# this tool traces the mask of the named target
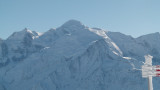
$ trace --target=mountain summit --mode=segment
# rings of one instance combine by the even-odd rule
[[[72,20],[74,19],[70,20],[66,22],[62,25],[62,27],[65,26],[63,27],[67,26],[65,27],[72,26],[78,26],[76,27],[81,26],[83,26],[81,22],[76,20]]]
[[[146,79],[143,79],[141,75],[141,65],[143,65],[144,59],[144,55],[149,54],[154,55],[153,62],[155,64],[159,64],[160,54],[160,48],[159,46],[160,42],[160,38],[158,33],[149,35],[142,36],[138,38],[134,38],[130,36],[117,32],[112,32],[97,28],[90,28],[84,25],[80,22],[76,20],[69,20],[61,26],[55,29],[51,29],[42,34],[34,31],[29,30],[26,28],[21,31],[13,33],[7,40],[0,40],[0,90],[143,90],[147,89],[147,83]],[[158,84],[159,80],[155,78],[154,83],[156,89],[160,88]]]
[[[68,21],[61,26],[61,28],[72,29],[80,30],[81,29],[85,28],[85,27],[80,21],[74,20],[70,20]]]

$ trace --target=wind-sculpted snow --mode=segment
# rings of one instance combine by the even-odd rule
[[[142,56],[148,53],[154,54],[158,59],[159,51],[159,46],[158,46],[160,38],[158,34],[148,35],[137,38],[133,38],[129,36],[119,33],[114,32],[110,32],[97,28],[90,28],[84,25],[80,22],[75,20],[70,20],[61,26],[55,29],[51,29],[44,33],[40,33],[26,29],[22,31],[13,33],[7,40],[0,40],[0,90],[147,90],[147,79],[143,79],[141,76],[141,65],[143,65],[144,57]],[[156,89],[160,88],[158,84],[160,81],[154,77],[153,82]],[[155,62],[159,62],[157,58]]]

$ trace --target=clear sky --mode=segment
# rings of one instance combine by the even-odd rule
[[[16,31],[20,31],[26,27],[33,31],[44,32],[50,29],[51,28],[56,28],[63,24],[65,22],[71,19],[75,19],[80,21],[84,24],[90,27],[96,27],[104,29],[110,31],[121,32],[128,35],[132,35],[133,37],[137,37],[141,35],[150,33],[159,32],[160,30],[160,0],[0,0],[0,38],[6,39],[9,35]]]

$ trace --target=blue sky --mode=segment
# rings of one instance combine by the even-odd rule
[[[132,35],[133,37],[137,37],[141,35],[150,33],[159,32],[160,30],[160,0],[0,0],[0,38],[6,39],[9,35],[16,31],[20,31],[26,27],[33,31],[44,32],[50,29],[51,28],[56,28],[60,26],[65,22],[71,19],[75,19],[80,21],[84,24],[90,27],[95,27],[102,28],[109,31],[121,32],[128,35]]]

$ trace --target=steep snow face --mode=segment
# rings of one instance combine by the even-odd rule
[[[32,41],[36,38],[39,37],[39,33],[35,32],[36,31],[31,31],[26,28],[25,29],[19,32],[15,32],[8,38],[7,38],[6,42],[9,46],[13,48],[17,48],[17,46],[24,46],[28,47],[32,45]]]
[[[158,50],[159,52],[160,50],[160,34],[158,33],[152,33],[154,34],[150,34],[138,37],[137,39],[140,44],[144,46],[147,50],[150,50],[155,49],[157,51],[152,50],[154,51],[151,53],[156,54],[159,54]],[[155,52],[156,53],[154,53],[154,52]]]
[[[16,32],[11,35],[7,40],[15,40],[20,41],[24,39],[24,38],[28,38],[33,39],[39,36],[40,34],[34,31],[28,30],[30,29],[25,28],[25,29],[19,32]]]
[[[142,90],[146,88],[147,83],[142,83],[145,82],[145,80],[138,76],[141,74],[140,71],[136,70],[133,70],[128,60],[122,58],[113,53],[110,49],[110,45],[104,40],[99,40],[89,47],[83,55],[78,57],[70,61],[69,68],[72,73],[71,73],[73,78],[74,77],[77,81],[74,85],[77,83],[80,84],[74,90],[116,90]],[[138,83],[137,80],[140,80]]]
[[[81,22],[74,20],[69,20],[60,27],[56,29],[53,28],[46,32],[42,35],[38,38],[40,39],[35,40],[35,44],[40,44],[44,46],[49,46],[53,45],[57,40],[58,42],[58,39],[64,37],[68,36],[68,37],[73,35],[71,34],[77,34],[77,36],[79,32],[81,34],[86,28],[87,27],[82,24],[81,23]]]
[[[122,52],[116,44],[108,37],[106,33],[108,31],[101,30],[96,28],[94,29],[93,27],[92,29],[88,29],[91,31],[102,37],[107,41],[110,46],[111,49],[112,47],[112,51],[116,54],[120,56],[123,56],[123,53]]]
[[[39,37],[39,33],[37,33],[33,31],[33,32],[29,30],[26,28],[22,31],[13,33],[6,41],[5,39],[5,42],[7,46],[6,46],[8,49],[8,55],[9,53],[8,57],[9,57],[11,61],[20,61],[24,59],[25,58],[27,58],[27,56],[35,52],[39,51],[42,47],[41,45],[33,45],[32,43],[34,39]]]
[[[56,29],[50,29],[50,30],[44,33],[37,39],[35,39],[33,43],[35,44],[39,44],[45,46],[46,47],[50,47],[48,46],[52,45],[52,43],[54,43],[57,38],[58,40],[59,36],[56,32]]]
[[[82,24],[78,21],[74,20],[71,20],[65,23],[60,27],[56,29],[53,29],[53,28],[46,32],[41,36],[40,35],[39,39],[35,40],[35,44],[40,44],[47,47],[48,45],[48,47],[53,46],[54,43],[55,45],[55,42],[60,41],[59,39],[71,38],[76,39],[76,37],[80,37],[84,38],[82,37],[85,36],[88,34],[90,35],[91,33],[87,30],[87,27]],[[82,33],[85,34],[85,35],[82,35]],[[91,34],[94,35],[92,37],[96,35]]]
[[[104,30],[102,30],[92,29],[85,26],[78,21],[72,20],[71,20],[67,22],[60,27],[56,29],[51,29],[38,38],[39,39],[34,40],[34,44],[40,44],[44,46],[45,47],[50,47],[50,53],[58,53],[58,55],[69,56],[71,56],[79,54],[83,52],[89,45],[98,40],[103,38],[107,41],[110,46],[110,47],[114,53],[120,56],[122,56],[122,53],[118,46],[106,35]]]
[[[160,58],[160,51],[159,53],[160,49],[160,34],[158,33],[149,34],[147,35],[141,36],[137,38],[133,38],[130,36],[128,36],[118,32],[107,32],[106,34],[115,42],[122,51],[123,52],[123,56],[127,57],[131,57],[136,59],[140,61],[144,61],[143,56],[147,54],[149,54],[155,57],[153,59],[153,64],[157,64],[156,65],[160,64],[159,60]]]
[[[140,44],[139,43],[136,39],[130,36],[128,36],[118,32],[106,32],[106,33],[119,47],[122,51],[124,56],[129,57],[133,57],[141,60],[144,59],[139,57],[142,57],[147,54],[148,54],[146,49]]]
[[[148,54],[150,54],[155,57],[153,58],[154,60],[154,64],[160,64],[159,60],[160,58],[160,33],[157,32],[157,33],[150,34],[138,37],[137,40],[139,44],[140,44],[147,50]]]
[[[67,22],[60,27],[56,29],[51,29],[38,38],[39,39],[34,40],[34,44],[40,44],[44,46],[45,47],[49,47],[49,53],[55,54],[57,55],[71,57],[69,56],[77,55],[83,52],[91,44],[95,41],[104,38],[91,31],[86,27],[79,22],[79,21],[72,20]]]

